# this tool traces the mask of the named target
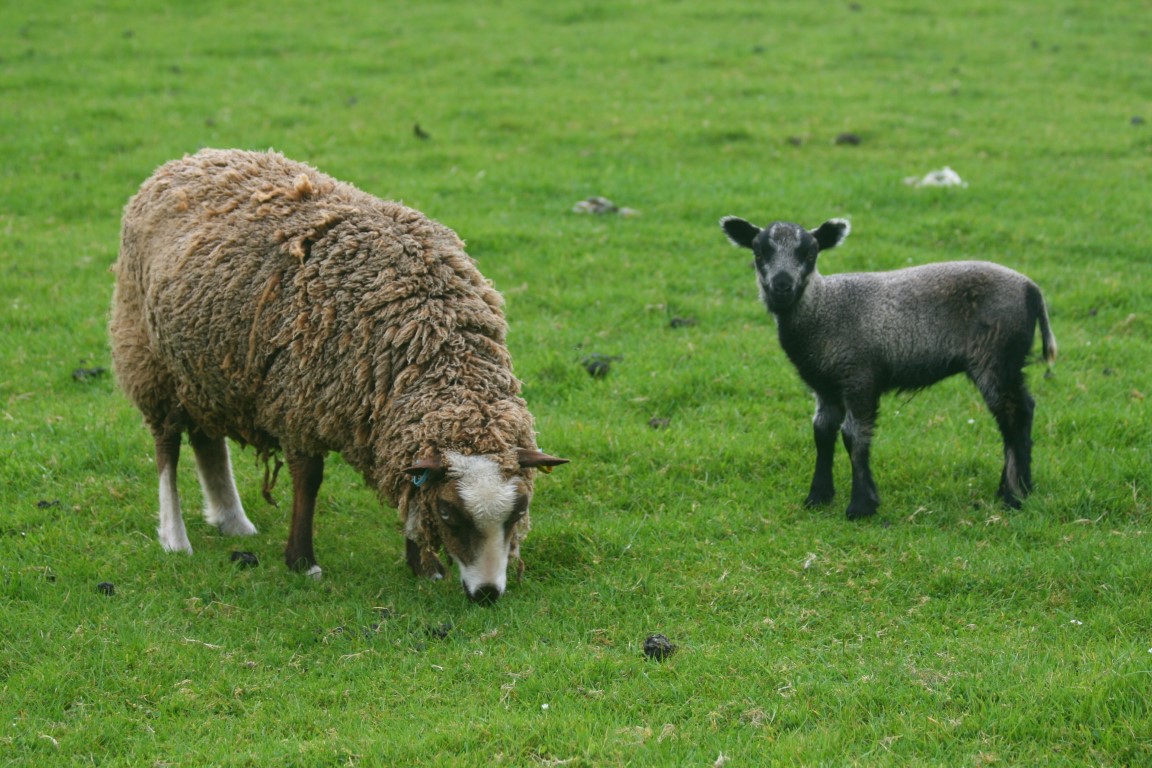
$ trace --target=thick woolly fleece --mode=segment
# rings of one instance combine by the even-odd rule
[[[225,436],[253,446],[266,457],[279,450],[304,457],[337,450],[406,519],[405,532],[428,556],[440,548],[436,526],[405,470],[418,458],[445,454],[492,455],[508,475],[519,474],[531,493],[534,470],[520,468],[515,449],[536,447],[532,420],[511,367],[501,295],[484,279],[454,231],[401,204],[381,200],[277,153],[208,149],[160,167],[126,206],[110,328],[117,379],[154,429],[199,429],[212,437]],[[530,527],[526,515],[518,525],[516,544]]]

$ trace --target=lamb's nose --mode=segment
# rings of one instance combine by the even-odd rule
[[[775,293],[782,294],[789,293],[793,290],[794,282],[790,276],[785,275],[781,275],[773,278],[770,283],[771,290]]]

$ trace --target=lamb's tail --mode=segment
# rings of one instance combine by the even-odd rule
[[[1041,334],[1043,359],[1050,366],[1055,362],[1057,354],[1057,343],[1052,331],[1046,305],[1040,289],[1033,283],[1029,288],[1027,300],[1034,315],[1038,321]]]

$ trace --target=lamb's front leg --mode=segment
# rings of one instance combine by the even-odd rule
[[[879,505],[879,497],[870,468],[870,447],[876,416],[876,405],[865,403],[860,406],[858,411],[850,407],[842,428],[843,438],[852,463],[852,487],[851,498],[846,513],[847,519],[857,519],[874,515]]]
[[[844,409],[830,399],[826,399],[817,394],[816,399],[817,406],[813,421],[813,433],[816,450],[816,462],[809,494],[805,501],[806,506],[811,507],[828,503],[833,499],[835,493],[833,475],[833,467],[837,432],[839,431],[845,415]]]

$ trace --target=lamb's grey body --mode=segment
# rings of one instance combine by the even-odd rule
[[[231,535],[256,533],[242,507],[231,474],[226,437],[254,446],[264,455],[282,451],[293,480],[292,525],[284,557],[290,567],[318,575],[312,537],[313,514],[327,451],[339,451],[404,518],[408,561],[414,572],[435,577],[445,572],[436,554],[442,545],[458,564],[468,596],[490,602],[504,592],[507,565],[527,531],[535,469],[565,462],[536,450],[533,422],[511,367],[501,297],[480,273],[452,230],[399,203],[384,201],[276,153],[210,149],[161,166],[125,208],[110,329],[117,381],[142,412],[154,436],[160,484],[160,541],[166,550],[192,551],[180,513],[175,474],[183,432],[189,433],[204,494],[206,519]]]
[[[1005,462],[999,493],[1006,503],[1016,507],[1031,488],[1031,426],[1034,403],[1026,389],[1022,369],[1039,323],[1045,360],[1054,361],[1056,348],[1040,289],[1027,277],[1000,265],[977,261],[945,262],[881,273],[862,273],[822,276],[815,267],[818,253],[840,244],[850,231],[847,221],[835,219],[810,232],[795,224],[780,221],[762,230],[742,219],[727,217],[720,223],[733,243],[754,250],[761,298],[776,319],[781,346],[818,399],[814,425],[817,460],[808,504],[829,502],[834,493],[831,473],[836,433],[840,430],[853,465],[853,490],[847,513],[850,519],[873,514],[880,500],[869,467],[869,450],[881,393],[892,390],[916,390],[963,371],[982,392],[1004,438]]]

